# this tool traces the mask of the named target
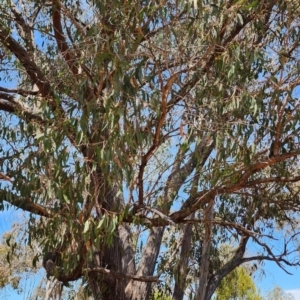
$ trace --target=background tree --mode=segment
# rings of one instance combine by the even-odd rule
[[[38,261],[33,261],[33,257],[41,252],[36,243],[32,243],[30,247],[26,244],[26,219],[18,214],[14,214],[21,220],[20,223],[14,223],[9,231],[3,233],[0,245],[0,299],[11,299],[12,290],[17,293],[23,295],[25,299],[32,300],[45,299],[75,299],[90,299],[84,288],[80,283],[76,284],[71,284],[61,292],[61,285],[55,278],[46,278],[45,273],[42,269],[42,264]]]
[[[292,257],[298,235],[299,196],[295,185],[300,179],[298,164],[299,146],[299,23],[299,1],[238,1],[234,0],[200,1],[136,1],[24,0],[20,1],[6,0],[0,3],[1,80],[0,97],[1,209],[12,206],[28,211],[28,243],[38,242],[45,257],[53,256],[44,264],[48,273],[64,284],[82,278],[95,299],[149,299],[158,289],[178,300],[187,295],[198,300],[210,299],[224,277],[245,262],[270,260],[282,267],[300,265],[299,259]],[[219,245],[234,240],[235,251],[225,265],[221,265]],[[257,244],[257,253],[246,255],[249,242]],[[276,238],[284,233],[280,249]]]
[[[261,300],[263,299],[260,295],[257,289],[253,280],[245,268],[246,267],[238,267],[224,278],[222,279],[221,283],[217,289],[216,292],[215,300],[231,300],[229,299],[238,300]]]
[[[267,300],[295,300],[294,296],[289,293],[285,293],[280,287],[276,286],[267,294]]]
[[[33,280],[28,280],[29,278],[37,275],[38,267],[33,269],[33,263],[32,259],[34,256],[34,252],[28,245],[24,245],[24,236],[20,224],[14,224],[10,231],[4,233],[0,244],[0,287],[1,289],[8,286],[8,285],[18,293],[25,293],[25,284],[29,285],[33,283]]]

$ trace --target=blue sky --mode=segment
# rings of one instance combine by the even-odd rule
[[[285,291],[290,293],[294,296],[296,300],[300,300],[300,268],[289,268],[288,271],[294,275],[288,275],[281,269],[277,266],[275,262],[265,262],[265,264],[263,267],[265,274],[263,275],[257,273],[257,278],[254,280],[262,293],[263,294],[272,289],[276,285],[280,287]]]

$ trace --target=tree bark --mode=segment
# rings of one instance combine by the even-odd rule
[[[213,211],[214,199],[211,199],[204,211],[205,234],[203,243],[200,270],[199,284],[196,299],[199,300],[205,300],[208,283],[209,269],[210,259],[211,240],[212,234],[212,229]]]
[[[127,280],[123,278],[118,278],[112,275],[102,274],[97,273],[99,272],[89,272],[88,280],[90,288],[93,294],[94,300],[104,300],[108,299],[113,300],[123,300],[127,299],[124,292],[125,290]],[[113,271],[122,272],[121,245],[119,235],[114,238],[113,244],[109,247],[108,245],[104,245],[100,251],[96,250],[94,252],[93,262],[91,263],[92,267],[103,267]]]
[[[180,256],[178,264],[177,273],[176,275],[175,273],[175,284],[174,289],[173,296],[172,300],[182,300],[184,296],[185,288],[186,281],[188,273],[188,266],[189,256],[191,248],[192,230],[192,224],[187,224],[184,229],[182,243]],[[192,214],[191,218],[193,218],[195,214]]]
[[[103,267],[116,272],[133,274],[135,269],[134,260],[134,252],[130,242],[131,234],[129,225],[122,225],[115,230],[115,234],[112,245],[108,246],[104,241],[99,249],[95,249],[93,260],[91,263],[91,268]],[[95,300],[104,300],[108,299],[113,300],[123,300],[127,299],[125,295],[125,289],[129,279],[121,278],[117,278],[116,276],[104,274],[100,274],[96,272],[90,272],[88,278],[89,284]],[[102,203],[100,198],[97,202],[102,205],[105,210],[113,211],[118,207],[123,205],[123,200],[116,196],[116,193],[113,187],[108,187],[105,199]],[[102,178],[100,170],[97,175],[97,179],[101,184]]]
[[[143,249],[141,261],[140,261],[136,275],[140,276],[145,275],[152,275],[154,272],[157,259],[162,239],[164,229],[163,227],[159,227],[153,229],[150,233],[145,248]],[[150,294],[152,283],[140,282],[135,281],[131,280],[127,286],[125,292],[127,298],[131,300],[147,300]]]

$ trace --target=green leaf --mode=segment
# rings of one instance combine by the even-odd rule
[[[87,220],[84,225],[84,229],[83,233],[87,233],[89,231],[90,225],[90,220]]]

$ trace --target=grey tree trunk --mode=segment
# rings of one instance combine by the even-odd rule
[[[189,256],[191,248],[192,230],[192,224],[187,224],[189,225],[186,225],[183,232],[183,236],[181,249],[179,261],[177,269],[177,274],[175,274],[175,283],[173,295],[172,300],[182,300],[184,296],[186,281],[186,280],[188,273],[188,266]],[[191,217],[192,218],[194,217],[194,213]]]
[[[138,276],[153,276],[158,257],[165,227],[161,227],[153,228],[148,237],[147,242],[142,252],[141,259],[137,268],[135,266],[135,258],[131,240],[130,226],[124,225],[119,229],[117,238],[111,248],[104,247],[105,250],[101,254],[100,265],[109,269],[127,274],[134,274]],[[102,276],[99,282],[99,275],[94,275],[89,278],[91,286],[95,289],[94,295],[101,298],[95,298],[96,300],[100,299],[123,300],[145,300],[149,299],[150,293],[153,286],[151,283],[122,279],[117,279],[112,277]],[[173,167],[172,171],[168,178],[164,191],[164,203],[161,210],[168,214],[171,204],[176,194],[176,187],[181,185],[185,180],[188,175],[196,166],[193,157],[182,168],[180,159],[181,152],[179,151],[177,160]],[[112,191],[107,196],[104,205],[108,210],[113,211],[113,206],[122,203],[121,199],[114,198],[116,194]],[[203,158],[200,166],[203,166],[212,148],[211,142],[207,145],[200,145],[197,153],[201,150]],[[102,284],[107,288],[107,291],[100,291],[100,285],[103,290]],[[187,264],[184,258],[182,262],[183,269]],[[187,239],[189,239],[191,234],[187,234]],[[180,285],[183,283],[180,280]],[[186,251],[183,249],[183,253]]]
[[[130,241],[131,235],[129,225],[123,225],[116,229],[112,245],[108,246],[104,241],[99,249],[95,249],[94,254],[93,261],[90,263],[92,268],[95,267],[100,267],[120,273],[134,273],[135,269],[134,260],[134,252]],[[126,300],[125,290],[128,280],[121,278],[117,278],[111,274],[111,276],[97,273],[98,272],[90,272],[88,276],[89,285],[92,291],[95,300]],[[114,211],[117,207],[122,206],[123,202],[120,198],[116,197],[116,192],[114,188],[111,188],[107,188],[107,191],[104,202],[99,195],[98,198],[98,203],[102,205],[103,208],[110,211]],[[101,186],[102,178],[100,170],[95,177],[97,182],[94,186]]]
[[[142,253],[142,257],[137,270],[136,275],[140,276],[145,275],[153,275],[155,267],[162,239],[164,228],[159,227],[153,229],[148,237],[146,245]],[[131,280],[127,286],[125,291],[127,299],[135,300],[139,300],[143,299],[144,300],[148,299],[150,294],[151,288],[151,283],[139,282]]]
[[[199,284],[197,293],[196,300],[205,300],[206,298],[206,294],[208,286],[209,267],[210,259],[211,240],[212,232],[213,210],[214,200],[213,198],[205,209],[204,214],[205,234],[203,243],[200,270]]]
[[[124,291],[127,283],[125,279],[119,278],[112,276],[100,274],[96,272],[90,272],[88,278],[90,288],[93,294],[94,300],[104,300],[108,299],[113,300],[125,300],[126,298]],[[92,267],[103,267],[116,272],[122,272],[121,242],[119,236],[115,236],[113,244],[111,247],[104,245],[100,251],[96,250],[95,249]]]

